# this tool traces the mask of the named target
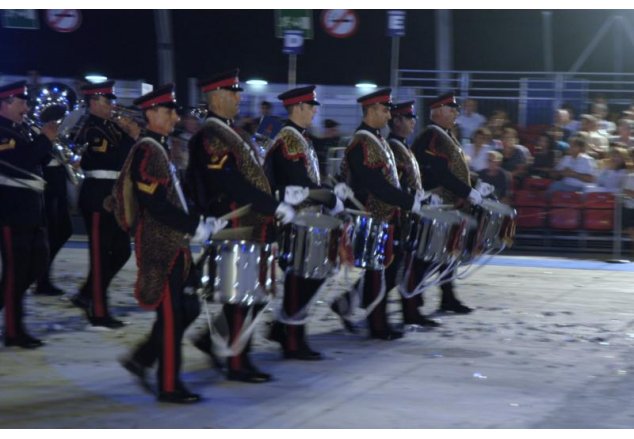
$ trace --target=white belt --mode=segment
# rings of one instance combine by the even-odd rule
[[[4,176],[0,175],[0,185],[19,188],[32,190],[38,192],[43,192],[45,187],[45,182],[36,180],[16,178],[11,178]]]
[[[114,180],[118,178],[120,174],[120,171],[102,170],[93,170],[89,171],[84,171],[85,178],[105,179],[109,179]]]

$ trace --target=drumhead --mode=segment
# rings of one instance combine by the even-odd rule
[[[496,213],[512,217],[515,217],[516,211],[511,207],[505,204],[498,201],[487,199],[483,199],[482,202],[481,207],[490,211]]]
[[[292,222],[294,224],[305,227],[315,227],[325,229],[334,229],[338,228],[342,225],[342,221],[334,217],[323,214],[317,213],[306,212],[304,213],[300,213],[296,216]]]

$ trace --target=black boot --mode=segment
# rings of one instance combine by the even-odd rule
[[[440,286],[442,293],[441,303],[439,311],[444,312],[452,312],[458,314],[466,314],[471,313],[473,309],[463,304],[456,298],[452,282],[446,282]]]
[[[419,308],[422,304],[422,299],[420,295],[409,298],[401,297],[403,320],[404,325],[416,325],[424,327],[436,327],[440,325],[437,321],[427,318],[420,313]]]
[[[248,355],[251,345],[250,339],[240,354],[227,358],[227,379],[235,381],[240,381],[250,383],[262,383],[270,381],[272,379],[271,375],[260,371],[252,364]],[[231,346],[243,328],[245,319],[250,307],[228,304],[223,306],[223,312],[227,320],[229,331],[229,342]],[[264,307],[260,305],[255,305],[254,316],[261,310]]]
[[[401,338],[404,333],[391,328],[387,320],[387,293],[367,316],[367,320],[370,331],[370,338],[386,340],[393,340]],[[367,309],[377,298],[380,292],[381,284],[381,271],[366,271],[363,294],[363,307]]]

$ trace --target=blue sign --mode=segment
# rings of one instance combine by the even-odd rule
[[[283,53],[288,54],[301,54],[303,50],[304,35],[304,31],[300,30],[284,30],[284,42]]]
[[[405,36],[405,22],[406,12],[403,10],[387,10],[387,36],[396,37]]]

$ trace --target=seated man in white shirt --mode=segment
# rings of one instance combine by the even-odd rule
[[[476,173],[487,169],[488,165],[488,152],[493,150],[493,146],[490,144],[491,138],[491,134],[490,130],[484,127],[480,127],[474,133],[472,139],[473,143],[469,143],[464,146],[463,150],[467,158],[470,170],[474,171]]]
[[[471,141],[472,137],[477,129],[486,123],[486,118],[477,112],[477,102],[472,99],[467,99],[464,103],[462,110],[455,122],[459,129],[460,130],[461,144],[464,145]]]
[[[570,138],[570,146],[567,155],[562,158],[555,168],[554,177],[561,179],[552,183],[548,189],[548,192],[562,191],[585,192],[596,180],[596,173],[597,167],[594,159],[585,153],[588,143],[587,136],[576,135]]]

